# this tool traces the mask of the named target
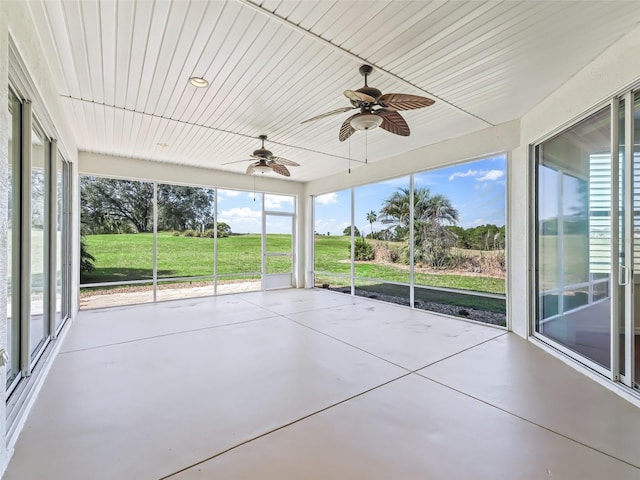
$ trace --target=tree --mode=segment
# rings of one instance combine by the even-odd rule
[[[367,213],[366,218],[369,223],[370,223],[371,229],[371,236],[373,239],[374,234],[373,229],[373,223],[377,221],[377,215],[375,211],[371,209],[371,211]]]
[[[218,222],[217,225],[217,234],[218,238],[223,238],[228,237],[231,233],[231,229],[229,225],[227,223],[223,222]]]
[[[146,182],[110,179],[94,177],[81,177],[82,220],[87,226],[87,233],[109,233],[150,232],[152,227],[153,201],[153,184]]]
[[[414,217],[413,221],[414,239],[414,257],[419,260],[425,260],[433,266],[442,266],[447,261],[450,248],[455,245],[456,237],[446,226],[456,224],[458,220],[458,211],[453,206],[448,198],[440,194],[432,195],[428,188],[416,188],[413,192]],[[396,235],[404,239],[408,239],[410,230],[411,208],[411,194],[409,188],[400,188],[384,201],[380,213],[381,223],[390,224]]]
[[[87,233],[138,233],[151,231],[153,227],[153,198],[154,192],[153,183],[92,177],[81,177],[82,219],[87,226]],[[157,187],[158,223],[158,231],[177,230],[202,230],[213,227],[214,215],[214,191],[210,189],[164,184]]]
[[[351,236],[351,226],[347,226],[343,231],[343,235],[346,236]],[[360,232],[357,227],[358,226],[354,226],[354,235],[355,237],[359,237],[360,236]]]
[[[213,227],[214,215],[214,190],[201,188],[163,184],[158,186],[158,231],[174,230],[183,231],[189,229],[197,230]]]

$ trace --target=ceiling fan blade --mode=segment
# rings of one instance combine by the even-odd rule
[[[296,162],[280,157],[276,156],[272,156],[270,160],[270,162],[275,162],[281,165],[294,166],[300,166],[300,164]]]
[[[288,169],[283,165],[274,162],[270,162],[269,165],[272,169],[275,172],[281,175],[288,177],[290,177],[290,173]]]
[[[378,116],[382,117],[383,120],[380,127],[392,133],[403,136],[410,136],[410,129],[404,118],[395,110],[381,109],[374,112]]]
[[[339,141],[344,141],[350,137],[356,130],[351,126],[351,120],[361,113],[357,113],[347,118],[343,123],[340,129],[339,136]]]
[[[389,108],[398,111],[417,109],[427,107],[435,103],[432,99],[425,97],[415,95],[395,93],[389,93],[381,96],[378,100],[378,104],[383,107]]]
[[[371,96],[365,93],[359,92],[355,90],[345,90],[343,95],[353,102],[358,102],[373,103],[377,100]]]
[[[259,163],[260,162],[255,162],[251,164],[247,167],[246,174],[252,174],[255,172],[255,168]]]
[[[250,161],[253,161],[250,159],[246,159],[244,160],[238,160],[224,163],[220,164],[221,166],[224,165],[228,165],[238,163]]]
[[[330,111],[302,121],[301,124],[307,123],[337,114],[346,112],[355,108],[355,107],[350,106],[348,107],[344,107]]]
[[[374,97],[357,91],[351,90],[347,90],[343,93],[348,99],[354,102],[358,102],[373,103],[376,101]]]

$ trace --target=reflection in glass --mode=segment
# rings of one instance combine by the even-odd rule
[[[601,365],[608,368],[610,364],[610,297],[608,293],[612,265],[611,248],[612,232],[611,201],[610,107],[607,107],[537,147],[537,207],[538,230],[537,240],[538,304],[536,320],[536,331]]]
[[[45,249],[44,229],[45,223],[45,164],[48,153],[48,143],[35,128],[32,132],[31,153],[31,210],[30,214],[31,222],[30,249],[31,264],[30,273],[30,297],[31,301],[30,308],[31,315],[30,332],[30,352],[33,357],[40,350],[49,334],[48,322],[44,314]]]
[[[55,192],[56,206],[56,217],[55,221],[56,235],[55,270],[55,322],[56,328],[60,325],[63,319],[63,254],[66,240],[65,229],[65,220],[66,216],[65,197],[63,181],[64,169],[64,164],[58,152],[56,155],[56,188]]]

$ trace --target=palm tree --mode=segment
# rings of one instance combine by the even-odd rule
[[[427,257],[432,265],[440,265],[452,243],[452,234],[445,226],[457,224],[459,215],[457,210],[446,196],[440,194],[432,195],[429,188],[416,188],[413,193],[414,219],[413,227],[414,231],[415,253],[416,257]],[[392,225],[398,237],[408,239],[409,235],[411,196],[409,188],[400,188],[384,201],[381,209],[379,218],[383,223]]]
[[[372,210],[366,214],[366,218],[369,223],[370,223],[371,227],[371,237],[372,239],[374,235],[373,228],[373,223],[377,221],[377,213],[373,210]]]

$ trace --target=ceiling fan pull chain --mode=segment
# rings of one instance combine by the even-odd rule
[[[351,137],[349,137],[349,155],[348,153],[349,165],[348,172],[350,175],[351,171]]]
[[[369,163],[368,162],[368,129],[366,129],[365,132],[365,164]]]

